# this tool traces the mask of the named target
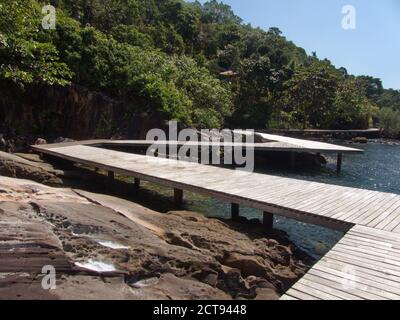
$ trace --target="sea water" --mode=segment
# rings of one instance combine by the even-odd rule
[[[364,154],[345,155],[343,160],[342,173],[338,176],[336,172],[336,157],[327,155],[328,163],[326,167],[318,169],[304,169],[292,171],[286,168],[275,168],[263,169],[265,173],[293,178],[346,186],[400,194],[400,145],[377,142],[373,142],[363,145],[349,145],[335,141],[335,143],[349,146],[365,150]],[[313,257],[318,258],[325,254],[333,245],[339,241],[343,233],[281,217],[275,215],[274,228],[284,230],[295,244]],[[226,203],[210,198],[201,197],[189,202],[188,209],[203,212],[212,217],[230,218],[230,205]],[[261,211],[249,208],[241,208],[240,214],[248,218],[261,218]]]

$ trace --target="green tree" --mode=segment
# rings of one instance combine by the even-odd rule
[[[400,112],[400,90],[388,89],[384,90],[383,91],[383,92],[378,98],[376,102],[380,107],[386,107],[391,108],[395,110],[399,110]]]
[[[72,74],[67,65],[60,61],[59,51],[48,39],[49,35],[54,34],[54,30],[45,30],[41,28],[41,8],[36,1],[29,0],[25,1],[19,0],[10,1],[0,0],[0,79],[9,80],[22,87],[29,84],[68,85],[70,81]]]
[[[398,136],[400,133],[400,111],[396,111],[390,108],[386,107],[383,107],[379,112],[380,127],[384,129],[387,134],[394,136]]]
[[[378,109],[367,97],[365,93],[368,84],[363,80],[355,78],[348,78],[340,82],[339,81],[334,104],[334,108],[333,121],[331,125],[332,128],[347,128],[351,129],[368,128],[372,120],[372,118],[378,114]]]
[[[201,126],[220,126],[224,124],[245,127],[286,126],[326,128],[350,128],[367,127],[373,118],[377,121],[377,106],[400,110],[400,93],[396,90],[385,90],[380,79],[366,76],[354,77],[344,68],[336,68],[327,60],[320,60],[315,52],[308,56],[304,50],[288,40],[278,28],[274,27],[267,31],[244,24],[228,5],[215,0],[203,3],[172,0],[49,0],[57,9],[57,30],[44,30],[40,27],[42,15],[40,2],[36,0],[0,0],[0,81],[16,83],[20,86],[43,86],[76,84],[94,91],[99,91],[126,104],[130,114],[137,112],[157,113],[160,117],[177,119],[186,124]]]
[[[318,128],[324,128],[329,127],[335,114],[334,105],[338,83],[340,79],[340,75],[328,62],[316,60],[307,67],[298,68],[291,79],[287,81],[286,86],[285,99],[286,108],[299,123],[302,123],[303,128],[311,127]]]

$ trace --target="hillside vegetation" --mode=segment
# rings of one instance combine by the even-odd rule
[[[44,2],[33,0],[0,0],[0,88],[12,87],[23,95],[35,87],[52,87],[77,85],[124,102],[127,117],[140,113],[164,119],[175,119],[186,125],[201,127],[304,128],[338,128],[343,129],[364,128],[381,123],[394,133],[399,130],[400,108],[400,91],[384,89],[380,80],[367,76],[358,77],[348,74],[345,68],[336,68],[330,61],[318,59],[316,52],[310,55],[285,37],[277,27],[265,31],[246,24],[228,6],[213,0],[204,4],[177,0],[58,0],[48,1],[57,8],[56,30],[45,30],[40,26],[44,16],[41,12]],[[6,97],[7,91],[2,89],[2,95]]]

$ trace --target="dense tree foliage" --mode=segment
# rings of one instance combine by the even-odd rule
[[[310,57],[304,50],[285,38],[277,27],[266,31],[247,25],[226,5],[214,0],[202,4],[197,1],[188,3],[181,0],[53,0],[49,2],[57,8],[56,30],[44,30],[41,26],[43,2],[36,0],[0,0],[0,81],[10,81],[21,86],[77,84],[122,100],[128,105],[131,114],[140,113],[156,114],[166,119],[176,119],[185,124],[203,127],[219,127],[223,125],[260,128],[270,127],[327,128],[364,128],[380,121],[382,125],[388,124],[388,113],[400,111],[400,91],[385,90],[380,80],[368,76],[356,77],[348,74],[345,68],[336,68],[327,60],[320,60],[314,52]]]
[[[380,125],[384,128],[387,133],[393,136],[399,135],[400,131],[400,111],[398,110],[394,110],[391,108],[387,107],[383,107],[379,112]]]
[[[51,42],[46,40],[47,36],[40,27],[40,12],[41,7],[35,2],[31,1],[0,1],[0,79],[8,79],[22,86],[31,83],[59,84],[63,85],[68,84],[72,74],[65,63],[59,61],[59,53],[57,49]]]

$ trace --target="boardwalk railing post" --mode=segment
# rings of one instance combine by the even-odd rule
[[[336,169],[338,176],[341,172],[341,169],[342,165],[343,155],[342,153],[338,153],[337,156],[337,171]]]
[[[139,189],[138,188],[140,187],[140,179],[138,178],[134,178],[134,184],[135,188]]]
[[[296,157],[296,153],[294,152],[290,152],[290,167],[291,169],[295,169]]]
[[[233,203],[231,205],[231,216],[232,220],[237,220],[239,217],[239,204]]]
[[[174,203],[175,207],[180,208],[182,206],[183,202],[183,190],[181,189],[174,188]]]
[[[264,211],[263,214],[263,225],[268,229],[273,229],[273,218],[274,218],[273,214],[272,214],[268,212]]]

